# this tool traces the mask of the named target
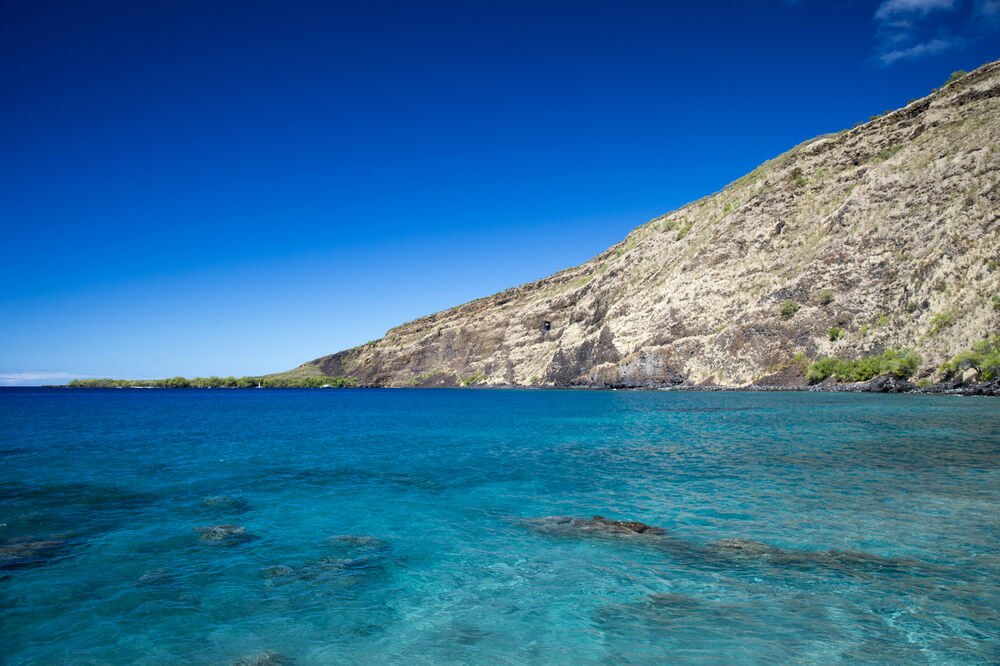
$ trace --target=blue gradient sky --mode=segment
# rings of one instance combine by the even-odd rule
[[[0,222],[4,238],[0,273],[0,383],[61,381],[70,376],[244,375],[283,370],[309,359],[379,337],[394,324],[557,271],[593,256],[650,218],[718,189],[778,153],[814,135],[837,130],[928,93],[957,68],[970,69],[1000,56],[1000,0],[641,2],[514,0],[451,2],[92,2],[0,2]]]

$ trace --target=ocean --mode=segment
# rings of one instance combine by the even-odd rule
[[[119,390],[1,389],[0,394],[0,662],[7,664],[817,664],[987,664],[1000,662],[1000,404],[990,398],[822,393],[714,393],[523,390]]]

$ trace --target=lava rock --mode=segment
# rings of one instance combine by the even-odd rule
[[[630,536],[635,535],[662,535],[667,532],[662,528],[652,526],[636,521],[619,521],[596,515],[589,519],[577,518],[570,516],[552,516],[528,521],[534,528],[543,533],[587,535],[589,534]]]
[[[201,541],[218,545],[235,545],[255,540],[259,538],[255,535],[246,532],[245,527],[239,525],[229,524],[221,524],[223,525],[205,526],[195,528],[195,531],[201,533]]]

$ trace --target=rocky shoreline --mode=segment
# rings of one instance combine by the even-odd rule
[[[715,385],[666,387],[658,390],[701,391],[711,392],[738,391],[763,392],[822,392],[845,393],[886,393],[973,396],[1000,396],[1000,381],[964,383],[956,382],[940,382],[927,385],[918,385],[907,380],[888,376],[880,376],[864,382],[843,383],[825,382],[814,385],[751,385],[743,387],[723,386]]]
[[[640,385],[575,385],[532,387],[512,385],[470,386],[461,388],[475,390],[550,390],[661,391],[688,392],[795,392],[834,393],[884,393],[999,397],[1000,393],[1000,380],[981,382],[940,382],[924,385],[920,385],[889,375],[883,375],[864,382],[840,383],[828,381],[813,385],[803,384],[754,384],[743,386],[677,383],[659,385],[651,383]],[[51,388],[89,390],[109,387],[51,385],[40,388]],[[349,387],[336,387],[342,390],[400,388],[375,385],[358,385]],[[335,387],[267,387],[273,389],[299,389],[320,390]],[[165,387],[124,386],[116,389],[154,390]],[[405,387],[401,388],[459,388],[458,386],[435,386]],[[211,390],[198,387],[181,387],[187,390]],[[225,389],[231,387],[215,387]]]

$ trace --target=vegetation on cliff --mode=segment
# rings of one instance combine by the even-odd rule
[[[827,357],[822,358],[810,364],[807,371],[807,379],[810,384],[815,384],[832,377],[838,381],[855,382],[866,381],[880,375],[889,375],[899,378],[909,378],[916,372],[920,364],[920,356],[905,350],[887,350],[881,354],[849,360]]]
[[[989,381],[1000,379],[1000,335],[995,335],[976,342],[971,350],[960,353],[939,367],[939,371],[948,379],[952,379],[969,370],[974,372],[976,379],[983,381]]]

